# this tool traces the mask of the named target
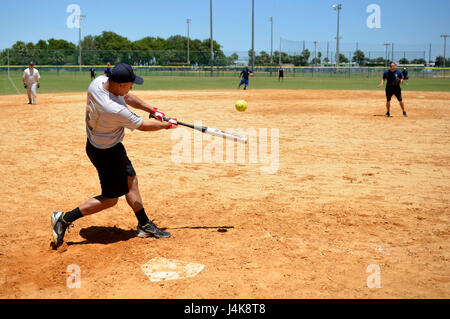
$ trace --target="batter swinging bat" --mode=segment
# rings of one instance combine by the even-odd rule
[[[178,125],[180,125],[188,127],[202,132],[203,133],[215,136],[223,137],[224,138],[239,141],[237,142],[247,143],[248,140],[247,137],[239,136],[239,135],[227,132],[214,128],[207,127],[203,126],[195,126],[191,124],[184,123],[177,120]],[[165,118],[164,116],[163,120],[168,122],[171,118]],[[151,118],[155,118],[154,114],[149,114],[150,119]]]

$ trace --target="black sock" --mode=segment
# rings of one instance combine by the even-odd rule
[[[73,210],[68,212],[65,212],[62,217],[62,220],[67,224],[69,224],[82,217],[83,217],[79,208],[78,207]]]
[[[143,208],[137,212],[135,212],[136,218],[138,219],[138,223],[142,226],[143,226],[149,222],[149,218],[147,216],[144,208]]]

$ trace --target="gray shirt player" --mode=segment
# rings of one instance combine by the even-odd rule
[[[88,93],[86,111],[86,130],[89,141],[95,148],[104,149],[112,147],[122,141],[124,137],[124,128],[128,128],[132,131],[141,126],[143,122],[142,118],[129,110],[123,96],[117,96],[107,91],[103,88],[103,84],[109,79],[105,76],[100,76],[92,81],[88,89]]]

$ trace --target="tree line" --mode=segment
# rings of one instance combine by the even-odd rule
[[[331,60],[327,57],[323,58],[322,52],[318,52],[316,56],[310,60],[311,56],[311,50],[305,49],[299,54],[289,54],[282,52],[280,57],[280,51],[275,51],[272,56],[272,60],[269,53],[262,51],[257,55],[255,55],[255,65],[270,65],[271,62],[277,64],[281,61],[282,64],[292,64],[295,66],[304,66],[325,65],[330,64]],[[384,57],[368,58],[362,50],[357,50],[352,54],[351,61],[360,66],[383,66],[392,62]],[[420,58],[410,60],[403,58],[398,61],[401,64],[420,64],[427,65],[427,60]],[[345,64],[350,63],[350,58],[340,52],[339,57],[339,62]],[[436,67],[440,67],[444,66],[444,57],[438,56],[434,62]],[[250,50],[248,53],[250,62],[252,58],[252,53]],[[447,59],[446,66],[450,66],[450,59]]]
[[[187,65],[187,37],[179,35],[172,36],[166,39],[159,37],[152,37],[148,36],[136,41],[132,41],[125,37],[110,31],[105,31],[98,35],[86,35],[81,42],[83,65],[103,65],[109,62],[114,65],[122,62],[134,65]],[[46,41],[41,39],[35,43],[18,41],[9,48],[0,52],[0,64],[5,66],[8,62],[9,55],[9,65],[26,65],[30,61],[40,65],[79,65],[79,46],[66,40],[53,38]],[[278,65],[280,61],[284,64],[291,64],[295,66],[328,65],[331,61],[320,52],[312,59],[310,50],[306,49],[299,54],[290,54],[283,52],[275,51],[272,57],[266,51],[262,51],[255,55],[254,65],[264,66]],[[189,39],[189,57],[190,65],[204,66],[211,64],[210,40]],[[363,51],[358,50],[353,53],[351,58],[340,53],[340,62],[345,64],[351,62],[361,66],[379,66],[389,64],[388,60],[384,57],[368,58]],[[226,56],[217,41],[213,41],[214,66],[225,66],[235,64],[239,57],[237,53]],[[425,59],[414,59],[410,61],[403,57],[398,63],[405,64],[426,64]],[[435,62],[435,66],[440,67],[445,65],[450,67],[450,58],[444,63],[444,57],[438,56]],[[253,58],[250,50],[248,54],[250,64]]]
[[[179,35],[172,36],[166,39],[159,37],[145,37],[136,41],[131,41],[127,38],[113,32],[105,31],[98,35],[87,35],[81,40],[82,64],[87,65],[102,65],[108,62],[112,64],[125,63],[133,65],[181,65],[187,63],[187,37]],[[7,64],[8,52],[10,65],[23,65],[32,60],[35,64],[46,65],[52,65],[79,64],[79,46],[66,40],[52,38],[46,41],[42,39],[35,43],[18,41],[9,48],[0,52],[0,64]],[[211,61],[210,48],[210,39],[201,40],[197,39],[190,39],[189,44],[190,57],[189,55],[190,65],[210,65]],[[234,54],[228,57],[222,52],[220,43],[213,40],[214,65],[228,65],[234,63],[238,56]]]

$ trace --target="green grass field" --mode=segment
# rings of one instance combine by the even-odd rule
[[[313,77],[310,74],[298,77],[285,77],[284,82],[278,82],[276,77],[260,77],[251,78],[249,89],[288,89],[297,90],[301,89],[326,90],[377,90],[380,79],[375,77],[350,76],[341,76],[325,77],[327,76]],[[239,82],[238,76],[233,77],[229,76],[207,77],[209,76],[165,76],[158,75],[154,76],[143,76],[145,83],[141,86],[135,85],[133,90],[193,90],[226,89],[236,89]],[[80,74],[76,72],[71,72],[63,73],[59,75],[53,72],[43,72],[41,75],[41,87],[37,92],[42,93],[65,92],[74,92],[85,91],[89,85],[90,81],[90,77],[87,72]],[[403,85],[403,89],[410,91],[450,91],[450,79],[435,79],[413,78],[409,81],[409,86]],[[17,91],[12,84],[6,73],[0,73],[0,95],[11,94],[17,94]],[[25,92],[21,78],[22,74],[14,71],[11,75],[11,79],[21,94]]]

